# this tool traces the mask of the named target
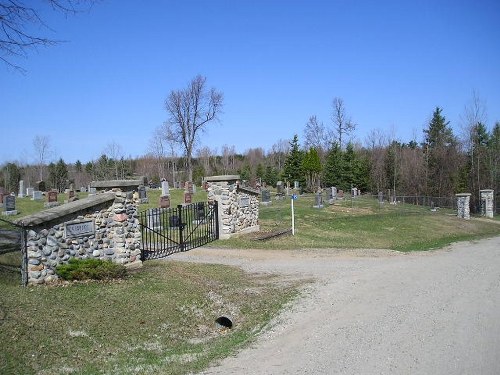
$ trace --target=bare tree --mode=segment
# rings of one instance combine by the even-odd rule
[[[33,140],[33,144],[36,156],[37,163],[39,175],[39,181],[43,181],[43,174],[46,163],[50,155],[50,140],[48,136],[37,135]]]
[[[236,154],[234,146],[223,145],[222,148],[222,159],[223,173],[226,174],[235,170],[235,154]]]
[[[462,139],[463,145],[469,156],[470,160],[470,167],[469,178],[472,191],[479,193],[482,184],[486,178],[487,172],[485,171],[487,162],[487,155],[486,148],[487,138],[485,125],[487,117],[487,113],[486,106],[477,93],[473,90],[470,102],[465,106],[463,114],[461,116],[461,123]],[[474,195],[471,199],[474,206],[479,197]]]
[[[123,157],[122,147],[116,142],[112,140],[106,147],[103,153],[108,156],[114,165],[115,177],[118,180],[120,177],[120,166],[122,166],[121,177],[124,178],[123,165],[122,161]]]
[[[192,156],[195,144],[198,139],[199,133],[204,131],[207,125],[214,120],[218,120],[218,115],[222,112],[223,98],[223,94],[214,88],[207,89],[206,84],[206,78],[199,75],[192,80],[184,90],[172,90],[165,102],[165,109],[169,115],[169,119],[166,123],[166,137],[179,144],[183,147],[185,154],[188,179],[192,181],[193,175]]]
[[[281,172],[284,167],[284,163],[289,152],[290,148],[290,140],[279,139],[276,143],[272,145],[271,149],[268,153],[273,163],[277,170]]]
[[[165,166],[167,150],[167,144],[163,127],[157,127],[154,131],[150,140],[148,148],[151,155],[153,156],[156,163],[158,177],[160,178],[164,177],[165,171]]]
[[[44,28],[50,30],[43,20],[40,15],[41,11],[32,5],[33,1],[31,0],[27,6],[23,0],[0,0],[0,60],[9,66],[22,72],[26,71],[23,68],[13,62],[13,59],[20,57],[26,57],[29,50],[42,46],[44,47],[54,45],[61,42],[44,36],[33,34],[33,30]],[[88,8],[93,2],[92,0],[47,0],[39,3],[50,6],[49,7],[66,15],[77,13],[83,11],[82,4],[87,3],[84,8]]]
[[[333,111],[332,114],[332,119],[334,130],[336,134],[338,143],[342,150],[345,141],[345,137],[355,130],[356,125],[347,114],[344,104],[343,99],[338,97],[335,97],[332,102]]]
[[[203,167],[205,175],[209,175],[212,174],[212,169],[211,162],[214,157],[217,153],[216,150],[213,150],[206,146],[198,150],[197,151],[197,157],[201,163]]]
[[[311,148],[315,148],[318,152],[321,159],[323,158],[328,149],[329,150],[332,145],[333,141],[333,136],[332,132],[328,130],[325,126],[323,122],[319,122],[316,115],[311,116],[306,124],[304,132],[304,147],[307,151]]]

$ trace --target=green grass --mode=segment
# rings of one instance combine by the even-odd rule
[[[442,247],[456,241],[469,240],[500,235],[500,226],[496,220],[466,220],[458,219],[452,210],[444,209],[432,212],[426,207],[405,204],[391,205],[386,203],[381,205],[373,198],[363,197],[352,200],[337,201],[334,205],[325,204],[324,208],[320,209],[313,208],[314,196],[301,196],[294,202],[295,214],[295,236],[287,235],[264,241],[256,241],[257,234],[244,235],[228,240],[221,240],[214,242],[209,246],[220,247],[277,249],[326,248],[377,248],[403,251],[426,250]],[[260,206],[260,224],[262,232],[274,232],[291,227],[291,216],[290,199],[274,200],[270,206]]]
[[[54,287],[19,287],[18,273],[0,272],[0,339],[2,346],[0,353],[0,374],[138,374],[184,374],[199,371],[218,359],[228,356],[253,339],[279,310],[297,294],[298,283],[286,283],[274,276],[249,275],[236,268],[217,265],[203,265],[169,261],[148,261],[140,272],[133,274],[123,281],[80,283]],[[222,315],[230,316],[234,323],[233,330],[222,330],[216,326],[215,319]]]
[[[46,209],[45,204],[47,200],[45,196],[43,200],[33,200],[27,196],[26,197],[20,198],[16,197],[16,207],[17,215],[6,216],[2,216],[3,219],[10,221],[14,221],[22,217],[31,215]],[[62,193],[58,193],[58,201],[61,205],[68,199],[68,194]],[[75,193],[81,200],[89,195],[86,193]],[[0,228],[6,228],[5,224],[0,221]]]
[[[161,193],[161,189],[147,189],[148,204],[139,204],[139,211],[141,212],[153,208],[159,208],[159,201]],[[184,189],[170,189],[170,196],[171,208],[175,208],[178,205],[184,203]],[[192,202],[207,202],[207,192],[199,187],[197,187],[196,192],[192,197]]]

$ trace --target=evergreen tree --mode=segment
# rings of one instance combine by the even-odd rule
[[[57,163],[58,164],[50,163],[48,167],[49,171],[49,181],[52,187],[61,192],[67,187],[68,177],[68,170],[66,164],[61,157]]]
[[[325,186],[335,186],[340,189],[345,189],[343,180],[344,172],[344,161],[343,157],[342,152],[338,143],[334,143],[328,153],[323,175],[323,182]]]
[[[287,182],[288,180],[292,185],[294,181],[299,181],[300,186],[305,186],[305,178],[302,166],[303,154],[300,149],[299,145],[298,136],[295,134],[293,139],[290,143],[290,149],[284,164],[283,177]]]
[[[442,114],[442,109],[437,106],[427,129],[424,129],[425,140],[422,146],[426,157],[426,195],[435,197],[452,195],[458,184],[459,170],[459,154],[456,139],[448,122]]]
[[[304,154],[303,159],[302,167],[306,176],[306,190],[311,192],[316,190],[320,185],[320,181],[319,177],[322,169],[321,161],[318,152],[315,148],[312,147]]]
[[[264,177],[265,173],[264,165],[263,167],[262,163],[258,163],[257,167],[256,168],[255,174],[257,179],[261,179],[261,181]]]
[[[489,139],[488,146],[489,163],[490,179],[490,188],[494,189],[497,194],[500,190],[500,124],[498,121],[493,128]]]
[[[75,163],[75,170],[78,174],[79,173],[83,171],[83,167],[81,162],[79,161],[81,160],[77,160]]]
[[[263,178],[263,180],[267,185],[271,186],[275,186],[278,180],[278,176],[279,174],[277,170],[269,165],[268,165],[265,170],[265,174]]]
[[[2,178],[4,187],[7,192],[13,192],[18,193],[19,186],[19,182],[21,178],[21,170],[16,164],[12,163],[7,163],[2,169]]]

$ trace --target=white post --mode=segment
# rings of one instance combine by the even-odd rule
[[[291,209],[292,225],[292,234],[293,236],[295,231],[294,228],[294,197],[292,194],[291,205]]]

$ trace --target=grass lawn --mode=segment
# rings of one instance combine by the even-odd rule
[[[12,268],[20,263],[19,253],[9,253],[0,256],[0,343],[0,374],[186,374],[202,370],[215,360],[228,356],[250,341],[282,307],[297,295],[301,284],[284,281],[276,276],[250,275],[228,266],[193,264],[170,261],[146,261],[142,270],[119,282],[70,284],[62,286],[20,287],[20,276]],[[343,200],[319,209],[313,207],[315,197],[304,195],[294,201],[296,236],[284,235],[263,242],[255,239],[263,234],[291,228],[290,199],[274,200],[271,205],[260,207],[261,232],[213,242],[214,247],[281,249],[322,248],[383,248],[403,251],[426,250],[441,247],[455,241],[500,235],[500,221],[483,219],[459,220],[453,211],[442,209],[432,213],[428,208],[404,204],[379,204],[376,199],[365,197]],[[17,200],[18,215],[14,219],[43,209],[43,203],[24,198]],[[160,190],[148,190],[149,203],[140,206],[140,211],[158,206]],[[215,319],[223,315],[230,316],[234,322],[233,330],[223,330],[216,326]],[[171,189],[172,208],[182,202],[183,191]],[[193,198],[193,202],[206,201],[206,192],[199,189]]]
[[[273,276],[249,275],[236,268],[216,265],[204,265],[170,261],[147,261],[140,272],[133,274],[123,281],[102,283],[81,283],[62,286],[20,287],[17,273],[0,271],[0,340],[2,347],[0,354],[0,374],[185,374],[201,370],[214,360],[226,357],[251,340],[279,310],[297,294],[298,283],[285,282]],[[220,316],[229,316],[234,324],[233,329],[220,329],[214,321]]]
[[[249,234],[228,240],[214,242],[209,246],[247,248],[284,249],[319,248],[375,248],[390,249],[402,251],[427,250],[442,247],[457,241],[500,235],[500,226],[497,220],[458,219],[454,210],[440,209],[433,212],[426,207],[403,204],[392,205],[387,203],[379,204],[377,200],[371,197],[359,197],[354,200],[349,199],[338,201],[333,205],[326,203],[322,209],[313,208],[314,196],[303,195],[294,201],[295,221],[295,236],[287,235],[264,241],[255,241],[256,234]],[[260,224],[262,232],[274,232],[291,227],[291,204],[289,199],[273,200],[271,205],[260,207]]]

